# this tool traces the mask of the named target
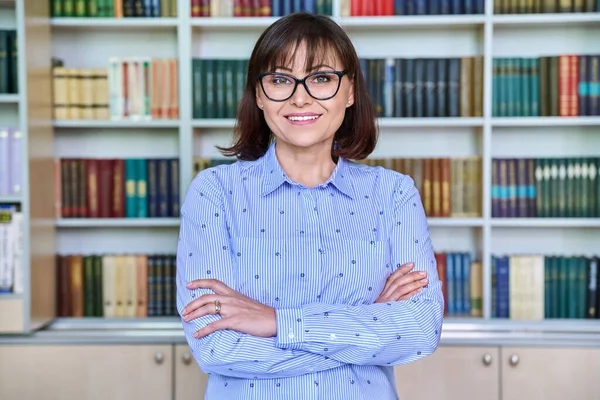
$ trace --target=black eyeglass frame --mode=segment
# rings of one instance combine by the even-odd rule
[[[260,84],[262,90],[266,97],[272,101],[279,102],[283,102],[289,100],[294,94],[299,84],[303,85],[307,93],[313,98],[321,101],[328,100],[336,96],[340,89],[343,76],[349,72],[346,70],[339,71],[331,70],[321,71],[314,72],[308,75],[301,79],[296,78],[292,75],[286,73],[272,72],[268,72],[259,74],[257,78]],[[339,76],[338,85],[333,95],[329,97],[324,98],[320,98],[313,96],[308,87],[306,83],[307,79],[313,76],[317,76],[321,74],[328,74],[332,73]],[[294,87],[291,93],[287,98],[283,99],[273,99],[267,94],[262,81],[264,77],[271,75],[284,76],[295,82]]]

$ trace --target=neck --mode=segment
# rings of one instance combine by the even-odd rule
[[[313,187],[327,181],[331,175],[336,166],[331,157],[331,146],[320,146],[316,148],[303,149],[293,148],[283,143],[278,142],[275,148],[278,161],[287,176],[292,180],[307,187]]]

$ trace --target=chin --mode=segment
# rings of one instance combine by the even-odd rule
[[[282,138],[287,144],[294,147],[303,148],[307,148],[327,146],[331,146],[332,139],[324,136],[318,135],[307,135],[303,137],[299,137],[295,136],[290,138],[291,137],[286,137]]]

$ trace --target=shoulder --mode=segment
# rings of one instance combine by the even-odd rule
[[[418,190],[412,177],[406,174],[380,166],[372,166],[350,161],[346,161],[351,178],[355,187],[360,190],[371,190],[377,192],[382,198],[391,200],[397,203],[418,194]]]
[[[260,159],[253,161],[245,161],[237,160],[233,162],[222,163],[205,169],[196,174],[189,186],[188,195],[199,196],[203,197],[208,196],[209,199],[216,200],[220,200],[230,187],[240,184],[246,178],[253,175],[261,175],[263,161],[261,157]]]

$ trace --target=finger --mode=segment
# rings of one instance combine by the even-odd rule
[[[390,283],[394,281],[394,280],[407,274],[411,271],[412,268],[414,268],[414,264],[412,263],[407,263],[402,265],[387,278],[386,283],[386,284],[383,290],[386,290],[389,286]]]
[[[421,292],[422,292],[423,288],[419,288],[419,289],[413,291],[404,295],[405,296],[400,297],[399,301],[400,300],[407,300],[413,297],[417,294]]]
[[[214,303],[210,303],[204,305],[189,312],[183,315],[184,322],[189,322],[189,321],[209,315],[216,315],[216,309]],[[223,309],[221,307],[220,314],[223,314]]]
[[[389,284],[394,287],[393,291],[397,290],[398,287],[404,286],[420,280],[427,279],[426,273],[422,271],[415,271],[398,278]]]
[[[411,270],[414,265],[412,263],[408,263],[401,266],[395,271],[391,274],[390,274],[386,280],[386,282],[383,289],[382,288],[382,292],[386,290],[389,286],[390,282],[392,281],[398,276],[404,275],[404,274]]]
[[[402,277],[398,279],[391,283],[389,289],[381,296],[389,301],[390,299],[394,301],[398,300],[402,296],[418,288],[426,285],[428,280],[427,278],[422,278],[422,275],[417,272],[413,272],[408,275]]]
[[[232,291],[229,287],[222,282],[218,280],[214,279],[198,279],[190,282],[185,286],[190,289],[195,289],[200,288],[209,289],[218,294],[225,295]]]
[[[396,271],[389,276],[383,289],[381,295],[385,297],[389,296],[394,292],[391,288],[394,283],[399,279],[405,276],[410,272],[413,267],[414,269],[414,263],[407,263],[398,268]]]
[[[391,277],[399,277],[408,274],[414,267],[414,263],[410,262],[402,265],[393,272],[390,276]]]
[[[195,310],[204,306],[205,305],[211,305],[211,303],[214,308],[215,301],[219,301],[222,305],[230,302],[230,298],[229,296],[214,294],[206,294],[199,297],[188,304],[182,311],[182,313],[184,316]]]
[[[395,302],[401,300],[405,300],[410,298],[421,291],[422,291],[423,287],[419,287],[413,286],[414,290],[410,290],[411,288],[408,289],[408,293],[405,289],[407,287],[403,287],[401,292],[394,292],[389,296],[376,301],[382,303],[391,302]]]
[[[414,291],[422,288],[428,284],[427,279],[422,279],[414,282],[397,287],[395,291],[393,291],[391,296],[390,296],[393,300],[397,300],[406,295]]]
[[[207,336],[219,330],[231,329],[232,323],[232,318],[225,318],[213,322],[209,324],[205,327],[195,332],[194,337],[199,339]]]

